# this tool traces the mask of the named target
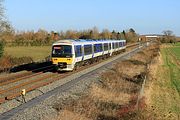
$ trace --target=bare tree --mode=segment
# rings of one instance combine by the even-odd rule
[[[164,35],[161,41],[162,42],[170,43],[174,43],[176,40],[175,35],[173,35],[173,31],[169,30],[167,30],[163,31],[163,33]]]
[[[0,33],[1,35],[1,31],[3,23],[3,19],[4,15],[3,17],[4,11],[2,4],[2,0],[0,0]],[[0,39],[0,57],[2,57],[4,50],[4,46],[2,41]]]
[[[169,30],[165,30],[164,29],[163,34],[167,36],[171,36],[173,33],[173,31]]]
[[[92,32],[91,39],[98,39],[99,35],[99,31],[97,27],[95,27],[97,26],[93,27]]]
[[[4,13],[4,7],[2,5],[2,0],[0,0],[0,33],[2,30],[3,23]]]
[[[3,3],[4,0],[0,0],[0,34],[2,34],[4,32],[12,32],[13,30],[10,24],[6,18],[5,15]]]
[[[101,32],[102,39],[110,39],[111,37],[111,32],[107,29],[103,29],[102,34]]]
[[[4,15],[4,7],[2,5],[3,0],[0,0],[0,18],[1,20]]]

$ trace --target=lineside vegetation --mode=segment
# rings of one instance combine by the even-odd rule
[[[146,86],[146,95],[148,107],[145,112],[143,112],[144,115],[153,116],[152,119],[170,119],[174,120],[176,119],[180,119],[180,100],[179,102],[180,96],[180,65],[179,54],[180,56],[179,49],[179,43],[178,43],[174,45],[165,44],[161,46],[161,56],[156,61],[150,68],[150,77],[148,82]]]
[[[63,120],[72,118],[75,120],[83,119],[84,120],[107,120],[130,119],[139,119],[143,117],[139,114],[146,106],[143,96],[139,101],[138,107],[137,102],[142,83],[146,75],[148,74],[147,69],[147,65],[150,64],[154,57],[158,55],[159,50],[158,46],[152,46],[147,49],[141,52],[134,56],[129,60],[127,60],[117,63],[112,69],[108,70],[102,74],[100,78],[98,83],[91,85],[87,93],[82,95],[78,100],[72,100],[64,105],[58,103],[53,106],[59,113],[59,119]]]

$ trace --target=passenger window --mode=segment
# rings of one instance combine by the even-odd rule
[[[104,51],[107,51],[108,49],[108,43],[104,43]]]
[[[84,54],[87,55],[92,54],[92,45],[84,45]]]
[[[75,57],[79,57],[82,56],[82,52],[81,45],[77,45],[76,47],[75,45]]]
[[[113,49],[115,49],[115,43],[111,44],[113,45]]]
[[[101,52],[102,52],[102,44],[95,44],[94,47],[94,53]]]

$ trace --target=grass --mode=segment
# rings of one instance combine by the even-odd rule
[[[166,55],[166,60],[165,65],[167,65],[167,69],[169,70],[171,85],[171,88],[175,91],[173,92],[178,93],[177,96],[172,97],[175,99],[173,100],[180,99],[180,76],[179,72],[180,74],[180,69],[176,62],[170,54],[169,51],[166,50],[168,49],[164,49],[164,51]],[[177,102],[172,102],[172,104],[174,104],[172,107],[175,112],[179,115],[180,113],[180,107],[178,102],[176,101]],[[175,48],[177,47],[173,47],[169,48],[172,50],[170,52],[174,52],[172,53],[178,58],[180,57],[177,53],[178,49]]]
[[[167,51],[167,48],[166,51],[166,63],[170,70],[170,78],[173,84],[176,88],[176,89],[180,95],[180,73],[179,75],[180,71],[180,67],[177,63],[177,59],[175,57],[174,59],[174,55],[177,56],[175,55],[177,54],[173,52],[173,56],[169,53],[176,50],[175,48],[169,48],[173,51]],[[180,56],[178,56],[176,57],[180,57]]]
[[[173,51],[177,51],[176,47],[163,47],[161,48],[161,52],[162,58],[161,56],[162,63],[158,64],[156,76],[156,78],[153,82],[153,85],[150,87],[153,87],[153,89],[151,92],[151,97],[153,110],[155,111],[155,115],[157,119],[179,119],[180,117],[180,75],[180,69],[176,62],[172,56],[173,53],[175,56],[176,54],[177,53]],[[171,55],[170,52],[172,53]]]
[[[180,46],[180,42],[179,42],[174,45],[175,46]]]
[[[169,48],[170,50],[177,58],[178,59],[180,60],[180,43],[176,43],[173,47]]]
[[[30,57],[35,61],[43,60],[44,58],[50,55],[51,51],[51,46],[31,46],[33,47],[29,46],[25,47],[26,46],[20,46],[16,47],[5,47],[5,54],[8,55],[12,56],[13,57],[18,57],[16,58],[27,56],[25,57]]]

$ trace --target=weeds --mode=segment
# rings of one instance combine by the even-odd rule
[[[144,116],[139,113],[142,110],[146,107],[145,101],[145,97],[141,98],[137,107],[137,101],[142,82],[147,74],[147,64],[149,64],[156,55],[157,57],[159,49],[158,46],[152,46],[147,49],[141,52],[140,52],[134,56],[129,60],[123,61],[118,63],[114,66],[112,70],[109,70],[103,73],[102,74],[98,83],[91,86],[88,91],[89,91],[87,95],[83,97],[82,97],[78,100],[72,102],[68,105],[64,106],[63,110],[61,111],[70,111],[75,114],[86,117],[86,119],[101,120],[109,120],[130,119],[143,118]],[[60,113],[60,118],[62,118],[61,115]]]

